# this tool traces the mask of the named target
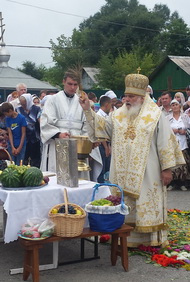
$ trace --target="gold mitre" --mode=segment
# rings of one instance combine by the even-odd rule
[[[149,84],[149,79],[145,75],[137,74],[130,74],[125,77],[125,94],[132,94],[141,96],[145,96],[146,95],[146,91],[147,87]]]

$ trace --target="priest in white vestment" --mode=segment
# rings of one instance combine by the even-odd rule
[[[76,92],[78,87],[80,83],[80,79],[75,71],[70,71],[66,72],[63,80],[64,90],[59,92],[56,94],[49,97],[46,102],[43,108],[42,114],[40,119],[41,139],[43,144],[41,168],[42,171],[47,171],[56,172],[56,163],[55,142],[54,138],[67,138],[71,136],[82,135],[87,135],[86,125],[86,119],[81,106],[79,102],[79,98]],[[100,153],[98,147],[93,149],[90,155],[94,160],[95,165],[94,166],[93,181],[95,181],[99,175],[102,169],[102,162]]]
[[[126,218],[126,223],[133,226],[134,230],[128,238],[128,247],[136,247],[141,244],[154,246],[158,246],[167,244],[167,215],[166,186],[171,182],[172,178],[171,168],[185,164],[184,159],[178,144],[168,122],[157,105],[151,99],[146,93],[146,89],[149,83],[148,78],[140,74],[131,74],[126,76],[125,81],[126,86],[125,93],[125,102],[123,106],[112,113],[106,118],[99,116],[90,110],[87,96],[79,99],[83,108],[87,119],[87,126],[89,137],[93,142],[98,138],[110,138],[112,146],[112,154],[110,172],[110,182],[121,186],[124,191],[126,204],[131,207],[130,213]]]

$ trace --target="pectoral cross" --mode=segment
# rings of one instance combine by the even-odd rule
[[[133,125],[129,125],[125,134],[123,135],[125,135],[125,139],[130,138],[132,140],[134,140],[136,136],[135,127]]]

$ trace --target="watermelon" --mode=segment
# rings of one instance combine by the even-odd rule
[[[23,173],[22,178],[22,182],[25,187],[31,187],[38,186],[42,183],[43,177],[43,175],[40,169],[36,167],[30,167]]]
[[[21,176],[15,169],[11,168],[6,168],[6,170],[5,168],[1,174],[1,182],[4,187],[11,187],[9,188],[16,187],[20,187],[21,185]]]

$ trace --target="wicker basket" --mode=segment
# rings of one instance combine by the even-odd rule
[[[11,164],[13,163],[12,158],[8,151],[5,149],[0,149],[0,160],[8,160],[12,163]]]
[[[54,235],[62,237],[74,237],[78,236],[82,233],[85,221],[86,216],[86,212],[79,206],[75,204],[71,203],[68,203],[67,189],[64,189],[64,197],[65,203],[59,204],[51,208],[49,212],[49,217],[55,224]],[[76,208],[82,212],[82,215],[80,215],[68,214],[68,205],[72,205],[75,209]],[[58,209],[65,204],[65,213],[60,213],[52,214],[51,211],[53,208]]]

